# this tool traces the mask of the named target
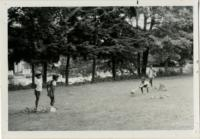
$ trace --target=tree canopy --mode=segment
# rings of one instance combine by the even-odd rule
[[[93,60],[93,81],[95,77],[96,61],[99,60],[107,61],[107,67],[112,71],[114,80],[116,77],[116,71],[119,67],[129,69],[131,64],[133,69],[137,67],[138,75],[146,73],[146,69],[149,63],[149,56],[154,57],[155,61],[150,64],[160,65],[164,64],[166,66],[171,61],[175,61],[182,65],[186,62],[185,61],[192,58],[193,48],[193,19],[191,15],[193,11],[192,7],[72,7],[68,8],[60,7],[39,7],[35,8],[31,7],[13,7],[8,10],[8,35],[9,64],[23,60],[31,64],[37,64],[39,63],[44,65],[44,72],[46,75],[47,65],[58,61],[61,55],[67,57],[66,72],[66,84],[68,84],[68,79],[70,63],[70,58],[82,58],[85,60]]]

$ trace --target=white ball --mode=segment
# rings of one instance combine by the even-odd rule
[[[131,90],[131,94],[135,94],[135,90]]]
[[[56,108],[52,107],[51,106],[50,112],[56,112]]]

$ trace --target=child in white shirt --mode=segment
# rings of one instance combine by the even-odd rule
[[[152,88],[153,84],[153,79],[155,78],[156,74],[156,73],[153,69],[152,65],[151,65],[148,72],[149,81],[151,85]]]
[[[40,93],[42,92],[42,86],[43,82],[42,84],[41,72],[36,72],[36,73],[35,77],[36,75],[35,82],[35,87],[34,91],[36,99],[35,102],[35,109],[33,110],[37,111],[39,101],[40,97]]]

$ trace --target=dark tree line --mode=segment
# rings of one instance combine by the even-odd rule
[[[167,67],[170,60],[176,60],[182,65],[186,59],[191,59],[193,39],[192,37],[193,31],[192,7],[82,7],[60,8],[52,8],[45,7],[31,8],[25,7],[21,8],[17,7],[13,7],[8,10],[8,30],[9,64],[12,68],[14,62],[18,63],[23,60],[29,63],[32,67],[32,80],[34,84],[35,67],[39,64],[43,64],[43,79],[45,83],[47,80],[47,71],[48,65],[58,61],[60,56],[67,56],[65,73],[66,81],[66,85],[68,85],[69,72],[70,66],[70,59],[81,58],[85,60],[92,60],[92,82],[96,81],[95,80],[97,61],[108,60],[108,67],[111,69],[114,81],[116,78],[116,71],[119,66],[131,69],[130,64],[137,68],[138,76],[145,75],[148,64],[149,55],[153,55],[157,59],[156,63],[163,63]],[[142,19],[143,26],[139,25]]]

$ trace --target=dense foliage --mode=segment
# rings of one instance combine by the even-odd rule
[[[40,7],[36,8],[20,7],[13,7],[8,10],[8,33],[9,37],[8,41],[9,59],[9,64],[11,68],[14,62],[19,62],[23,60],[31,64],[33,76],[34,78],[34,68],[39,64],[43,64],[43,78],[45,83],[48,65],[59,61],[61,55],[66,57],[65,70],[66,84],[68,84],[69,71],[71,59],[78,60],[92,61],[92,82],[95,81],[96,70],[97,66],[106,70],[112,71],[113,78],[115,81],[117,69],[122,71],[125,69],[133,73],[136,68],[137,70],[137,75],[145,75],[148,64],[159,65],[167,67],[173,62],[182,66],[186,60],[192,60],[193,46],[193,28],[192,7],[76,7],[66,8]]]

